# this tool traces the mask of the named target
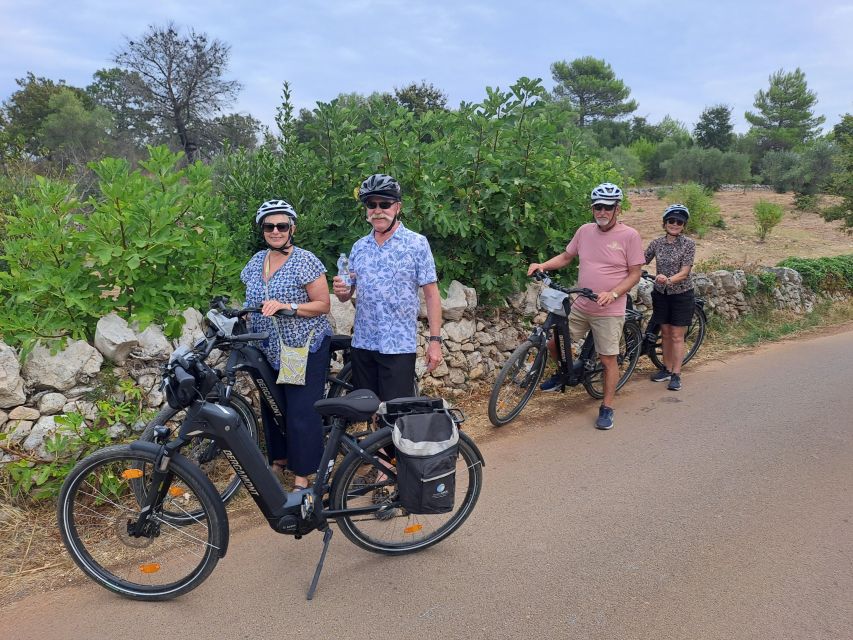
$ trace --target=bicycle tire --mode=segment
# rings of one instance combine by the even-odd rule
[[[476,447],[467,435],[460,431],[455,490],[454,511],[442,514],[409,514],[395,502],[396,488],[392,481],[375,482],[376,467],[369,464],[355,452],[348,453],[335,474],[331,492],[332,509],[344,509],[379,503],[376,499],[388,503],[388,509],[375,513],[337,517],[337,524],[346,537],[357,546],[375,553],[397,555],[419,551],[440,542],[459,528],[471,513],[478,499],[482,485],[482,459]],[[393,451],[391,428],[385,427],[360,443],[363,451],[378,460],[377,451]]]
[[[218,491],[221,499],[225,504],[234,498],[241,486],[241,480],[216,444],[211,440],[202,436],[195,436],[182,450],[182,455],[199,466]],[[261,444],[260,430],[258,419],[250,402],[238,393],[232,393],[230,400],[231,405],[240,416],[242,425],[246,428],[254,441],[260,448]],[[175,430],[180,426],[181,417],[177,414],[184,414],[184,410],[178,410],[166,405],[146,426],[139,439],[148,442],[154,442],[154,426],[166,425]],[[183,514],[175,514],[176,523],[181,520]],[[212,401],[218,401],[218,394],[208,399]]]
[[[707,317],[702,307],[695,304],[693,316],[685,334],[685,354],[682,362],[682,366],[687,364],[696,354],[704,341],[707,329]],[[658,335],[654,348],[649,350],[649,358],[659,370],[663,370],[665,366],[663,362],[662,339],[660,335]]]
[[[509,423],[519,415],[536,389],[547,362],[547,350],[542,343],[536,343],[527,339],[512,353],[495,380],[488,404],[488,415],[491,422],[496,428]]]
[[[173,458],[170,467],[173,477],[164,501],[172,510],[188,512],[185,507],[202,512],[203,517],[193,519],[191,524],[179,526],[162,517],[162,505],[152,510],[151,530],[148,535],[134,537],[128,533],[128,526],[139,517],[140,509],[136,495],[138,490],[129,485],[142,483],[138,475],[140,467],[153,467],[158,455],[153,444],[141,449],[138,445],[116,445],[98,451],[79,462],[64,481],[58,500],[57,515],[62,541],[74,561],[86,575],[102,586],[120,595],[139,600],[167,600],[188,592],[203,582],[214,568],[227,546],[228,535],[225,509],[214,488],[194,465],[181,456]]]
[[[619,354],[617,356],[617,362],[620,369],[620,376],[616,386],[617,391],[627,383],[634,371],[640,356],[642,345],[642,334],[639,326],[634,321],[626,321],[620,336]],[[594,370],[586,372],[582,380],[582,384],[589,395],[596,399],[602,399],[604,395],[604,370],[597,358],[594,346],[589,358],[594,358],[597,363]]]

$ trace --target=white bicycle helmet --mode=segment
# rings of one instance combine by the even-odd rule
[[[602,183],[593,189],[591,193],[591,198],[592,204],[596,204],[600,203],[608,205],[616,204],[621,202],[623,198],[622,190],[616,185],[611,183]]]
[[[255,221],[258,226],[265,217],[274,214],[283,214],[288,216],[295,221],[297,218],[297,214],[293,207],[284,200],[274,199],[265,202],[257,209]]]

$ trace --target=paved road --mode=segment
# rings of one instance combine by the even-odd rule
[[[614,431],[600,433],[591,427],[596,408],[586,399],[549,424],[512,424],[481,446],[487,461],[484,491],[477,511],[455,536],[426,552],[402,558],[376,557],[335,536],[316,599],[307,603],[303,596],[322,542],[318,535],[296,541],[256,527],[233,536],[229,552],[205,584],[178,600],[163,604],[131,603],[90,584],[23,600],[1,611],[0,638],[119,638],[124,637],[241,638],[437,638],[778,639],[853,639],[853,331],[840,334],[778,345],[686,373],[680,394],[637,379],[620,398]]]

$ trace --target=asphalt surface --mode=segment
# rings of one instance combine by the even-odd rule
[[[315,600],[307,602],[304,595],[321,548],[321,535],[314,534],[298,541],[259,527],[234,533],[228,553],[202,587],[176,600],[158,604],[127,601],[91,583],[25,599],[1,609],[0,638],[114,638],[127,637],[232,638],[444,638],[853,639],[853,331],[835,335],[784,343],[684,372],[682,392],[668,392],[663,385],[636,378],[617,399],[615,429],[603,433],[591,427],[598,409],[591,399],[567,402],[566,413],[548,424],[524,423],[524,416],[480,444],[487,462],[482,498],[470,519],[453,537],[422,553],[396,558],[376,556],[351,545],[340,532],[335,535]]]

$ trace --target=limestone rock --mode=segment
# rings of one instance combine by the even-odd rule
[[[52,415],[62,412],[67,400],[63,394],[52,392],[43,395],[38,402],[38,410],[43,415]]]
[[[475,333],[476,325],[474,321],[469,319],[463,319],[457,322],[445,322],[442,328],[442,333],[450,340],[461,344],[467,340],[471,339]]]
[[[164,357],[171,352],[171,346],[160,327],[152,324],[136,336],[137,340],[142,351],[142,356],[146,358],[157,358]]]
[[[355,309],[352,303],[349,301],[343,303],[339,301],[336,296],[330,295],[331,305],[328,318],[335,334],[350,335],[353,329],[355,313]]]
[[[442,313],[443,318],[447,321],[459,321],[468,307],[468,299],[466,296],[465,287],[457,281],[453,280],[447,290],[447,297],[441,299]]]
[[[137,337],[128,325],[127,321],[116,314],[112,313],[99,319],[96,328],[94,343],[96,348],[109,360],[119,364],[123,364],[132,350],[139,345]]]
[[[51,389],[59,391],[66,391],[72,389],[79,382],[85,382],[99,373],[103,358],[97,350],[84,341],[71,341],[66,348],[55,355],[51,355],[50,350],[43,345],[39,345],[34,348],[22,369],[25,380],[35,389]]]
[[[11,410],[9,417],[10,420],[28,420],[33,421],[38,420],[41,414],[38,409],[22,406],[18,406]]]
[[[21,368],[15,350],[8,346],[4,342],[0,341],[0,408],[8,408],[23,404],[26,400],[26,395],[24,391],[24,381],[20,374]]]

